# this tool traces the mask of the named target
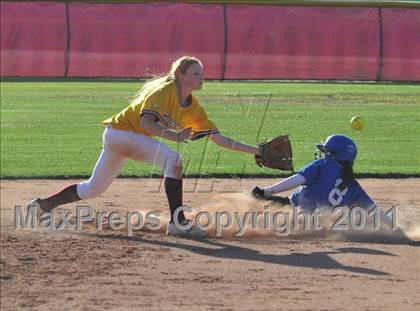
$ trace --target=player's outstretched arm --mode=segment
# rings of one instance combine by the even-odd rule
[[[271,195],[282,192],[290,190],[294,188],[302,185],[306,183],[306,180],[302,175],[298,174],[294,174],[286,179],[275,184],[267,187],[263,188],[265,196],[266,195]]]
[[[210,135],[211,140],[216,144],[220,146],[228,149],[247,153],[255,155],[260,155],[260,151],[258,147],[253,146],[241,143],[235,140],[225,136],[219,133],[214,134]]]
[[[264,188],[254,187],[251,191],[254,196],[258,198],[265,198],[270,197],[274,194],[282,192],[287,191],[296,187],[302,185],[306,183],[306,179],[301,175],[299,174],[295,174],[286,179],[273,185]]]

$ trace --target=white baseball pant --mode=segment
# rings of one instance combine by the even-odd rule
[[[103,193],[115,178],[117,177],[126,161],[130,159],[153,164],[158,165],[164,170],[164,177],[181,178],[179,171],[182,171],[182,164],[180,155],[176,152],[165,145],[148,136],[128,131],[114,129],[109,124],[105,130],[103,136],[103,149],[92,173],[91,177],[87,180],[82,182],[77,185],[77,193],[81,199],[87,199],[95,197]]]

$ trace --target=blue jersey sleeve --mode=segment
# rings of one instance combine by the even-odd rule
[[[352,190],[350,195],[348,204],[346,204],[350,207],[360,207],[365,209],[369,209],[375,205],[375,203],[371,198],[363,189],[359,184],[360,183],[356,182],[354,184],[354,189],[350,189]]]
[[[319,173],[320,172],[321,162],[323,160],[317,160],[312,162],[306,166],[300,169],[297,173],[304,177],[306,181],[306,184],[312,184]]]

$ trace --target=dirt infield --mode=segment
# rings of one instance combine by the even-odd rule
[[[35,195],[44,196],[71,182],[58,180],[1,181],[1,310],[35,309],[92,310],[115,309],[176,310],[364,310],[420,310],[420,299],[418,293],[420,286],[420,246],[418,242],[407,244],[400,243],[390,234],[383,236],[356,236],[301,234],[280,237],[272,234],[248,233],[241,237],[233,237],[230,231],[224,232],[223,237],[197,241],[164,236],[165,222],[159,231],[136,231],[131,238],[125,230],[97,230],[91,225],[86,225],[80,230],[53,231],[49,230],[14,230],[14,206],[22,206]],[[159,211],[163,219],[167,218],[165,194],[158,179],[117,179],[101,197],[81,203],[99,210],[116,211]],[[262,208],[243,193],[256,184],[264,186],[272,183],[274,179],[245,180],[215,179],[187,179],[185,183],[185,204],[197,208],[225,208],[229,210]],[[420,179],[387,180],[361,179],[361,183],[380,206],[387,210],[396,206],[398,213],[398,223],[413,240],[420,241]],[[70,204],[64,208],[75,209],[76,204]]]

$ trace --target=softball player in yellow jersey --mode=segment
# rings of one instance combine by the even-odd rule
[[[154,138],[155,136],[178,142],[183,142],[207,136],[214,142],[222,147],[255,155],[261,153],[257,147],[243,144],[220,134],[215,124],[208,118],[206,113],[192,94],[193,91],[201,89],[203,84],[203,65],[199,60],[193,57],[184,56],[174,62],[169,73],[164,77],[156,79],[146,83],[129,106],[119,113],[102,122],[106,126],[103,136],[103,149],[90,178],[80,183],[67,186],[56,194],[44,199],[34,199],[27,206],[34,205],[42,211],[50,211],[55,207],[59,205],[95,197],[103,193],[120,172],[125,162],[129,159],[158,165],[164,169],[164,184],[170,210],[171,219],[167,229],[167,234],[197,237],[207,236],[207,232],[201,230],[194,225],[190,226],[182,211],[178,215],[178,219],[174,220],[175,210],[182,205],[182,161],[179,154]],[[182,228],[175,225],[182,224]]]

